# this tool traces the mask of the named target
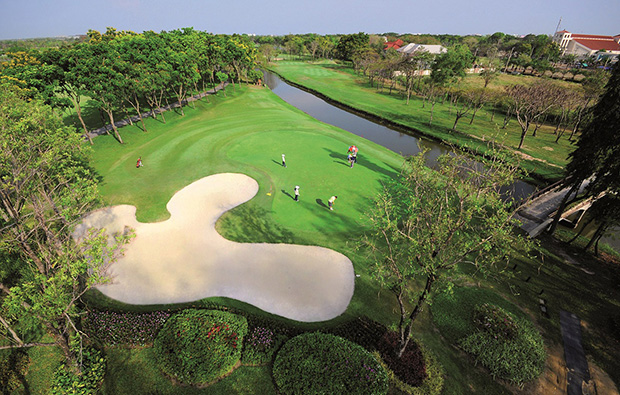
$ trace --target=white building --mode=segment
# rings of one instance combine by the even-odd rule
[[[418,51],[424,51],[428,52],[432,54],[438,54],[446,52],[447,50],[446,48],[440,45],[432,45],[420,44],[410,43],[403,47],[397,49],[397,51],[410,56],[414,53]]]
[[[580,58],[588,57],[604,51],[607,54],[616,56],[620,55],[620,35],[613,36],[578,34],[574,34],[564,30],[555,33],[552,40],[559,45],[562,51],[562,55],[574,55]]]

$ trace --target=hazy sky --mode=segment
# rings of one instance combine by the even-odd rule
[[[90,29],[105,31],[108,25],[120,30],[131,30],[139,33],[148,30],[158,31],[189,27],[214,33],[283,34],[294,33],[382,33],[386,32],[409,33],[488,34],[498,31],[514,34],[552,34],[562,16],[561,27],[572,32],[611,35],[620,34],[620,0],[423,0],[217,0],[0,0],[0,39],[47,37],[66,35],[84,34]]]

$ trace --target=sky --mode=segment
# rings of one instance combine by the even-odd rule
[[[467,34],[491,34],[498,31],[510,34],[553,34],[561,17],[561,28],[576,33],[611,35],[620,34],[620,0],[432,0],[173,0],[0,0],[0,39],[51,37],[84,34],[90,29],[104,32],[108,26],[121,30],[129,30],[139,33],[149,30],[157,32],[188,27],[217,34],[240,34],[277,35],[310,33],[325,34],[345,34],[361,32],[379,34],[389,32],[469,35]]]

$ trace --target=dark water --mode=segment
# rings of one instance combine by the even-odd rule
[[[427,158],[430,167],[434,164],[438,156],[452,151],[449,147],[413,134],[403,133],[349,112],[325,101],[307,92],[292,86],[283,81],[276,75],[264,70],[264,79],[271,90],[285,101],[315,118],[323,122],[333,125],[381,145],[404,156],[414,155],[420,152],[420,148],[428,148]],[[536,190],[535,186],[519,180],[514,184],[506,188],[502,191],[518,201],[524,199]],[[351,143],[355,144],[354,138]]]

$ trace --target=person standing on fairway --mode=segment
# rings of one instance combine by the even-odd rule
[[[329,210],[332,210],[333,212],[333,205],[334,203],[337,198],[337,196],[335,195],[331,197],[328,201]]]
[[[294,192],[294,196],[295,194],[294,199],[295,201],[299,201],[299,188],[301,188],[297,185],[296,187],[295,185]]]
[[[282,166],[286,168],[287,167],[286,164],[285,158],[285,154],[282,154]]]

